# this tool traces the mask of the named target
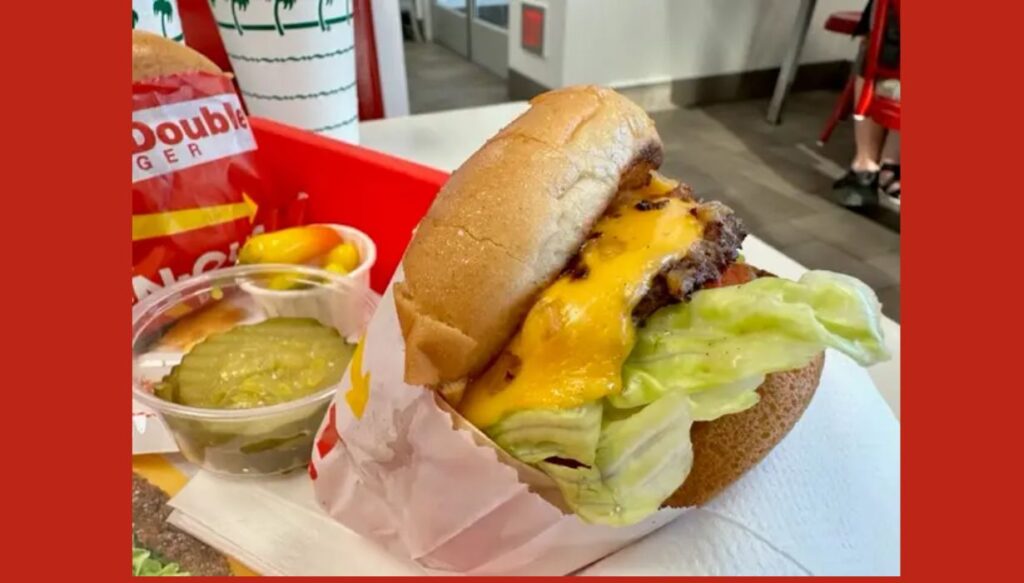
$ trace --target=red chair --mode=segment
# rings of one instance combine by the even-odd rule
[[[825,29],[834,32],[852,36],[856,31],[857,26],[861,17],[861,12],[857,11],[839,11],[830,15],[824,26]]]
[[[898,131],[900,127],[900,115],[901,109],[899,99],[879,94],[877,87],[878,83],[888,80],[900,81],[900,69],[883,66],[879,61],[885,30],[890,14],[894,14],[898,23],[900,0],[879,0],[875,8],[870,30],[863,74],[864,83],[854,110],[854,118],[860,120],[869,117],[888,129]]]
[[[383,103],[372,11],[371,0],[355,0],[353,7],[355,17],[355,43],[357,74],[357,93],[359,104],[359,116],[361,121],[380,119],[384,117]]]
[[[856,74],[853,70],[818,140],[819,146],[824,144],[830,137],[838,123],[848,117],[853,108]],[[861,17],[861,13],[856,11],[842,11],[831,14],[826,21],[824,28],[829,31],[852,36],[855,32]]]

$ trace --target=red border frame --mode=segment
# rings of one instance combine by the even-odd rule
[[[9,539],[3,565],[8,578],[31,581],[53,574],[60,580],[127,578],[128,474],[127,400],[129,315],[122,291],[130,259],[127,142],[119,131],[129,114],[127,9],[115,2],[66,3],[45,12],[34,2],[5,6],[6,34],[10,57],[5,64],[5,228],[1,231],[7,260],[4,293],[8,346],[5,364],[4,526]],[[1019,362],[1019,289],[1014,268],[1019,218],[1018,136],[1020,103],[1015,62],[1024,7],[1014,2],[957,3],[909,2],[904,8],[904,144],[906,195],[903,205],[904,270],[902,320],[904,329],[903,430],[903,574],[910,581],[1003,581],[1016,571],[1020,492],[1015,461],[1020,458],[1020,372],[1007,366]]]

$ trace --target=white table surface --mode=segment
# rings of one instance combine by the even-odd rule
[[[447,171],[454,170],[489,138],[527,108],[526,102],[512,102],[498,105],[385,119],[362,123],[360,127],[360,142],[366,147]],[[871,367],[869,371],[877,387],[897,418],[900,414],[900,325],[885,317],[882,326],[893,357],[890,361]],[[798,279],[806,268],[754,236],[748,236],[743,247],[743,253],[750,262],[783,277]],[[685,181],[686,176],[676,177]]]

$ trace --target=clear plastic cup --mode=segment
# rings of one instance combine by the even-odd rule
[[[318,311],[326,302],[346,307],[345,322],[354,323],[354,329],[338,332],[351,343],[356,342],[376,307],[377,297],[362,280],[312,267],[291,265],[247,265],[218,270],[187,279],[148,297],[133,307],[133,398],[161,416],[186,459],[212,472],[236,475],[268,475],[286,472],[306,465],[310,460],[314,436],[338,387],[330,386],[292,401],[266,406],[243,409],[216,409],[190,406],[161,399],[153,392],[156,385],[179,363],[188,350],[203,338],[240,325],[254,324],[281,315],[266,309],[259,295],[271,279],[286,274],[299,289],[277,293],[274,306],[287,306],[290,293],[299,307],[287,315],[321,320]],[[317,302],[310,304],[305,300],[312,289],[317,292]]]

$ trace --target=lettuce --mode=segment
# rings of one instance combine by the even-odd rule
[[[189,573],[181,571],[177,563],[161,561],[157,558],[149,551],[143,548],[137,547],[133,541],[132,562],[132,576],[188,576]]]
[[[695,294],[690,302],[667,307],[655,313],[638,335],[637,343],[623,367],[623,389],[608,399],[618,408],[632,408],[649,403],[669,392],[679,390],[692,394],[763,376],[767,374],[802,367],[826,347],[837,349],[866,366],[889,358],[880,325],[880,305],[873,291],[856,278],[824,271],[810,271],[797,282],[774,278],[763,278],[741,285],[704,290]]]
[[[761,278],[746,284],[698,291],[688,303],[665,307],[654,314],[638,332],[636,345],[624,365],[622,391],[594,403],[567,410],[528,410],[511,414],[486,431],[496,443],[521,460],[545,471],[558,485],[568,505],[586,522],[619,525],[635,523],[653,512],[684,482],[693,462],[689,432],[693,421],[708,421],[752,407],[758,402],[757,388],[770,373],[803,367],[825,348],[835,348],[866,366],[889,358],[880,327],[880,305],[873,291],[859,280],[832,272],[810,271],[796,282],[775,278]]]
[[[671,393],[655,402],[621,418],[606,422],[602,428],[593,465],[575,468],[556,463],[542,462],[537,465],[555,481],[568,505],[586,522],[622,525],[637,522],[657,510],[664,500],[674,492],[689,473],[693,458],[689,435],[692,420],[688,399],[681,393]]]
[[[488,435],[503,449],[525,463],[536,463],[552,457],[575,460],[588,466],[595,462],[597,445],[601,434],[602,412],[602,403],[595,402],[571,409],[546,409],[526,410],[512,413],[487,430]]]

